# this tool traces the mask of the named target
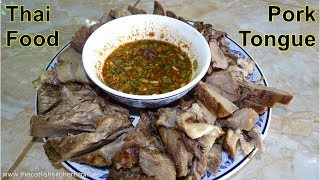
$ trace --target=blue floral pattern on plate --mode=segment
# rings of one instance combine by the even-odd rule
[[[212,175],[207,171],[202,178],[204,180],[208,180],[225,179],[229,177],[237,171],[246,164],[257,150],[258,149],[254,149],[249,155],[245,156],[240,152],[238,152],[235,159],[234,159],[224,152],[222,152],[222,164],[217,174],[216,175]],[[70,161],[66,161],[61,164],[70,171],[74,173],[82,179],[93,179],[97,180],[104,179],[108,176],[108,170],[99,168],[92,167],[84,164],[77,163]],[[270,121],[271,113],[271,109],[267,109],[269,110],[260,115],[259,119],[256,124],[263,138],[265,137]],[[227,38],[227,42],[229,50],[233,53],[243,58],[251,58],[249,54],[230,38]],[[255,82],[263,76],[264,80],[261,83],[261,85],[267,86],[267,83],[263,74],[258,65],[256,65],[253,74],[248,77],[248,81]],[[57,56],[67,48],[70,44],[66,44],[52,59],[47,67],[48,70],[52,70],[56,68]],[[139,119],[138,115],[131,116],[135,119],[133,123],[135,125]],[[37,102],[36,104],[36,110],[37,108]]]

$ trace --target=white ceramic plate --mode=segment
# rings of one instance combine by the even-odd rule
[[[208,172],[201,178],[205,180],[221,179],[225,179],[231,176],[247,163],[250,159],[256,153],[257,149],[254,149],[249,155],[245,156],[239,151],[235,159],[231,158],[226,152],[222,152],[222,164],[218,172],[215,176],[212,175]],[[86,179],[95,180],[105,179],[108,175],[108,170],[103,168],[97,168],[82,164],[70,161],[66,161],[61,164],[67,169],[82,179]],[[265,113],[260,116],[256,124],[263,138],[265,138],[270,123],[271,111],[270,107]],[[227,37],[227,42],[229,50],[233,53],[245,58],[253,58],[241,47],[231,39]],[[257,64],[256,65],[253,74],[248,77],[248,81],[254,82],[259,80],[263,75],[264,79],[261,83],[262,85],[267,86],[266,78]],[[49,70],[55,69],[58,55],[64,51],[69,45],[69,43],[59,50],[59,51],[50,61],[46,69]],[[135,119],[133,123],[134,125],[138,122],[139,118],[139,109],[132,109],[131,114]],[[37,97],[36,100],[35,109],[38,110],[37,101]]]

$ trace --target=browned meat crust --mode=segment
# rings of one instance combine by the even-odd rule
[[[158,1],[154,1],[154,7],[153,14],[160,15],[161,15],[165,16],[165,14],[166,16],[165,11],[163,7]]]
[[[76,32],[76,33],[72,39],[71,41],[71,45],[77,52],[82,53],[82,51],[86,41],[90,35],[89,29],[87,27],[83,26]]]
[[[171,17],[177,19],[178,19],[178,17],[174,12],[167,10],[166,12],[166,16]]]
[[[128,9],[131,13],[131,14],[135,15],[136,14],[147,14],[147,12],[142,9],[137,8],[130,5],[129,4]]]

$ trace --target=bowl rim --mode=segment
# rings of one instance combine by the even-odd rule
[[[210,65],[211,61],[211,55],[210,48],[208,43],[201,33],[199,32],[193,27],[191,25],[176,19],[169,17],[160,15],[148,14],[139,14],[135,15],[132,15],[118,18],[104,24],[93,32],[89,37],[86,42],[83,49],[82,56],[82,62],[86,73],[91,80],[98,86],[105,91],[114,95],[122,97],[127,99],[146,100],[158,100],[168,98],[174,96],[183,92],[189,90],[195,86],[205,75]],[[190,35],[191,34],[196,33],[192,36],[199,36],[196,38],[200,38],[201,43],[204,44],[204,48],[207,53],[209,57],[204,63],[204,68],[200,69],[194,78],[188,83],[182,87],[172,91],[165,93],[161,94],[145,95],[141,95],[129,94],[119,91],[113,89],[103,83],[99,79],[95,77],[93,73],[97,72],[90,72],[86,65],[89,58],[86,57],[88,44],[94,43],[94,38],[93,34],[98,32],[99,30],[104,29],[101,27],[109,26],[126,21],[126,19],[138,18],[140,19],[135,19],[135,21],[139,20],[143,20],[146,16],[150,19],[156,18],[165,19],[168,21],[173,21],[183,26],[191,31]]]

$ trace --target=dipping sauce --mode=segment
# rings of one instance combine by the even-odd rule
[[[111,53],[106,59],[102,70],[104,83],[111,88],[125,93],[139,95],[144,95],[161,94],[175,90],[187,84],[192,79],[192,64],[190,59],[185,52],[184,52],[177,46],[167,42],[155,40],[137,40],[139,41],[130,42],[120,46]],[[193,65],[195,69],[198,63],[195,59]]]

